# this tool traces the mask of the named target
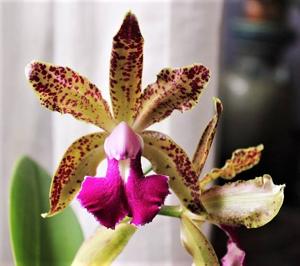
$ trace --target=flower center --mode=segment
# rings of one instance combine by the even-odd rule
[[[125,122],[120,122],[106,139],[104,145],[104,149],[107,156],[109,160],[115,159],[115,160],[119,161],[118,165],[120,174],[126,183],[129,175],[130,169],[130,161],[137,159],[137,156],[141,151],[143,147],[143,141],[141,137],[133,131],[131,127]],[[139,158],[140,161],[140,155]]]
[[[106,154],[109,159],[123,160],[130,159],[134,159],[137,155],[142,149],[144,144],[143,139],[139,135],[134,132],[130,126],[128,126],[126,122],[120,122],[106,139],[104,143],[104,149]]]
[[[130,174],[130,159],[125,159],[127,160],[123,160],[119,161],[118,168],[119,166],[119,172],[124,182],[127,183],[128,178]]]

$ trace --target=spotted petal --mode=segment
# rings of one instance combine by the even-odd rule
[[[84,176],[96,174],[96,169],[101,160],[105,158],[104,148],[103,147],[104,141],[107,136],[107,133],[94,133],[81,137],[71,145],[65,153],[53,178],[50,190],[50,209],[48,213],[43,215],[45,217],[53,215],[64,209],[74,197],[79,190],[81,186]]]
[[[208,265],[211,266],[218,266],[219,264],[218,259],[212,246],[201,231],[199,227],[192,222],[188,217],[184,216],[181,219],[181,241],[183,245],[193,258],[193,265],[198,266]]]
[[[239,149],[233,152],[231,159],[228,159],[225,164],[222,168],[218,168],[212,169],[212,171],[205,175],[200,181],[200,187],[203,189],[207,184],[220,177],[224,179],[229,180],[233,178],[238,174],[253,167],[254,166],[259,163],[261,157],[261,153],[264,148],[262,144],[257,146],[244,149]]]
[[[269,222],[276,216],[282,205],[284,197],[283,193],[284,185],[274,185],[272,179],[268,174],[248,181],[239,181],[231,183],[228,183],[222,186],[215,186],[203,192],[201,196],[201,201],[208,213],[208,219],[217,224],[232,225],[243,225],[249,228],[254,228],[262,226]]]
[[[114,117],[118,122],[125,121],[130,125],[131,125],[133,117],[133,111],[136,101],[141,96],[141,83],[143,64],[143,38],[140,31],[136,16],[129,12],[127,14],[119,31],[113,40],[113,45],[111,57],[110,76],[110,93],[113,107]]]
[[[137,104],[137,107],[135,113],[135,119],[133,127],[136,131],[140,131],[148,127],[152,124],[160,121],[167,117],[175,110],[185,111],[190,109],[197,103],[202,92],[209,79],[209,70],[201,65],[197,64],[181,68],[173,69],[164,69],[158,74],[156,82],[149,85],[143,92]]]
[[[219,119],[222,112],[223,108],[221,101],[217,98],[214,98],[214,101],[216,113],[215,114],[208,124],[203,133],[199,142],[193,158],[193,164],[195,168],[195,170],[198,176],[200,175],[205,163],[215,135]]]
[[[174,192],[182,203],[185,206],[195,213],[197,213],[203,210],[200,200],[200,192],[198,182],[198,177],[193,167],[192,163],[183,149],[167,136],[162,133],[154,131],[144,131],[141,135],[144,141],[144,147],[143,154],[152,164],[154,170],[159,173],[169,176],[169,183],[170,187]]]
[[[46,63],[37,62],[33,62],[26,66],[26,76],[40,100],[41,104],[52,111],[57,111],[63,114],[71,114],[76,118],[83,121],[94,124],[105,130],[109,131],[114,127],[114,123],[107,102],[103,99],[101,94],[95,85],[89,82],[88,79],[80,75],[68,67],[57,66]]]

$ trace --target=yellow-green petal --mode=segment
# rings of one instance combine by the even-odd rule
[[[200,200],[200,191],[198,183],[198,177],[193,167],[192,163],[183,149],[179,146],[169,137],[162,133],[154,131],[145,131],[141,133],[141,135],[144,141],[144,145],[143,156],[147,158],[151,163],[155,172],[169,176],[169,185],[184,206],[193,212],[198,213],[203,210]]]
[[[205,163],[215,135],[219,119],[223,109],[222,103],[221,103],[220,99],[216,98],[214,98],[214,102],[215,108],[216,113],[215,114],[206,127],[203,133],[199,142],[196,150],[193,157],[193,162],[196,172],[198,176],[200,175]]]
[[[130,224],[126,223],[118,224],[114,230],[105,228],[104,227],[97,229],[94,235],[85,241],[82,245],[77,253],[73,262],[71,266],[109,266],[123,250],[132,236],[136,232],[137,228]]]
[[[32,62],[26,66],[26,76],[40,100],[41,104],[50,110],[59,112],[63,114],[70,114],[79,120],[94,124],[107,131],[111,131],[115,124],[113,120],[107,103],[103,98],[98,88],[84,77],[67,67],[57,66],[41,62]]]
[[[136,131],[140,131],[148,127],[152,124],[160,121],[169,116],[174,110],[185,111],[191,109],[198,101],[203,90],[209,79],[209,70],[202,65],[196,64],[186,67],[173,69],[167,68],[162,70],[157,76],[156,82],[147,86],[147,87],[143,92],[137,104],[136,110],[134,115],[135,119],[133,127]]]
[[[225,164],[222,168],[214,168],[199,181],[201,189],[204,189],[206,185],[210,183],[214,180],[220,177],[227,180],[231,180],[238,174],[253,167],[254,166],[259,163],[264,146],[262,144],[255,147],[251,147],[243,149],[239,149],[233,152],[231,159],[228,159]]]
[[[95,176],[97,167],[101,161],[105,158],[105,154],[103,146],[105,138],[109,135],[106,133],[102,132],[100,133],[95,133],[84,136],[75,141],[68,149],[65,153],[52,180],[49,196],[50,198],[50,211],[42,216],[45,217],[49,217],[63,210],[72,200],[80,189],[84,176]]]
[[[114,117],[118,122],[125,121],[130,125],[131,125],[133,118],[133,111],[137,100],[141,94],[141,84],[143,64],[143,38],[140,31],[136,16],[129,12],[124,19],[123,23],[119,31],[114,38],[111,57],[110,72],[110,94],[114,113]]]
[[[219,264],[218,259],[212,246],[210,242],[206,238],[197,225],[190,220],[186,215],[181,218],[181,241],[183,245],[187,251],[193,258],[193,265],[198,266],[218,266]]]
[[[208,214],[208,219],[217,224],[234,225],[243,225],[249,228],[254,228],[262,226],[271,221],[278,213],[283,203],[284,195],[283,191],[284,189],[284,185],[274,185],[271,176],[267,175],[263,175],[262,177],[258,177],[254,179],[246,181],[239,181],[226,184],[222,186],[215,186],[205,191],[201,195],[201,200]]]

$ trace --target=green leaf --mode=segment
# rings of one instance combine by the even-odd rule
[[[212,246],[201,231],[199,227],[190,220],[187,216],[183,215],[181,219],[181,240],[183,245],[187,251],[193,258],[193,265],[198,266],[218,266],[219,264],[218,259]]]
[[[23,157],[17,163],[12,177],[10,195],[10,227],[11,243],[16,266],[54,266],[69,266],[83,240],[83,235],[79,224],[73,211],[69,208],[65,210],[62,214],[50,219],[43,219],[40,214],[48,209],[48,194],[50,183],[50,176],[35,162],[27,157]]]
[[[109,266],[122,251],[130,239],[137,229],[136,227],[130,224],[124,222],[116,226],[114,230],[102,227],[98,229],[93,236],[85,241],[78,252],[71,266]]]

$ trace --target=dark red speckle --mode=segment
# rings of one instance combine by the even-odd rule
[[[134,39],[143,37],[141,35],[137,19],[135,16],[135,15],[130,12],[128,12],[118,33],[115,37],[115,38],[119,37],[123,39]]]

